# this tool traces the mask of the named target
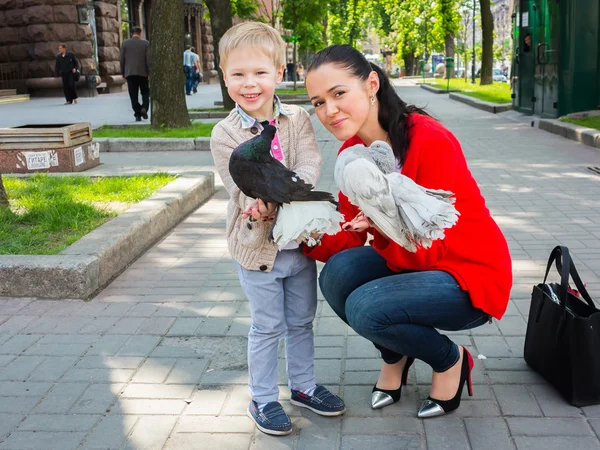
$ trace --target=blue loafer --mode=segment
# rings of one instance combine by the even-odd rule
[[[271,402],[266,404],[261,413],[259,410],[256,401],[251,401],[247,414],[255,423],[258,429],[267,434],[274,435],[289,435],[292,431],[292,424],[290,419],[279,402]]]
[[[292,395],[290,402],[296,406],[307,408],[316,413],[323,416],[337,416],[343,414],[346,410],[345,405],[342,399],[329,391],[323,386],[317,386],[312,396],[307,395],[301,392],[302,391],[291,390]]]

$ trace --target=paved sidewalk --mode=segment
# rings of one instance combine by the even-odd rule
[[[576,257],[577,266],[593,297],[600,298],[600,177],[585,170],[585,166],[600,166],[600,152],[531,127],[527,122],[515,121],[512,115],[491,115],[417,88],[401,87],[402,97],[425,106],[458,136],[490,208],[509,240],[514,263],[515,283],[505,319],[469,332],[452,333],[454,340],[488,359],[476,360],[473,398],[466,397],[459,410],[449,416],[422,421],[415,417],[420,401],[428,395],[430,369],[418,362],[400,403],[374,412],[369,405],[371,388],[377,378],[380,361],[372,345],[349,330],[321,300],[315,324],[317,380],[342,394],[349,408],[343,418],[325,419],[290,405],[282,359],[280,363],[281,399],[294,421],[295,433],[277,439],[257,432],[245,413],[249,399],[247,391],[246,336],[250,321],[249,310],[227,251],[224,230],[227,195],[223,189],[138,260],[91,302],[0,298],[0,449],[233,449],[492,449],[600,449],[600,407],[571,408],[541,378],[527,368],[522,356],[526,320],[532,284],[540,282],[550,249],[559,242],[569,246]],[[211,164],[206,155],[187,154],[103,154],[104,170],[151,165],[174,170]],[[332,171],[338,144],[313,118],[326,161],[319,188],[334,190]],[[472,241],[485,252],[485,242]]]

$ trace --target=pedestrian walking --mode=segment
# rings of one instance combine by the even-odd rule
[[[289,61],[288,59],[287,67],[286,65],[288,81],[293,81],[295,72],[294,69],[294,65],[291,59]]]
[[[303,65],[300,61],[297,65],[297,69],[298,81],[303,81],[304,79],[304,74],[305,70]]]
[[[194,71],[196,66],[197,56],[192,50],[192,47],[188,45],[184,53],[184,71],[186,83],[185,86],[186,95],[192,95],[192,90],[194,86]]]
[[[78,96],[75,85],[75,76],[80,66],[78,61],[75,57],[72,52],[67,51],[66,44],[62,43],[57,47],[59,52],[56,58],[55,69],[55,77],[62,77],[62,84],[65,97],[66,100],[65,105],[69,105],[73,103],[78,103]]]
[[[451,132],[421,109],[406,103],[400,98],[383,70],[367,61],[359,51],[347,45],[333,45],[316,54],[306,74],[306,88],[319,120],[343,144],[339,152],[354,145],[367,146],[378,140],[386,142],[392,147],[396,161],[396,171],[428,189],[441,189],[453,193],[460,216],[456,225],[446,231],[444,238],[433,242],[431,246],[411,252],[390,239],[340,192],[339,209],[348,222],[338,234],[322,236],[321,245],[305,249],[306,254],[326,263],[319,280],[323,295],[336,314],[362,336],[371,341],[381,353],[382,367],[379,378],[372,391],[372,409],[382,408],[400,400],[402,384],[406,384],[409,369],[415,358],[424,361],[433,369],[430,395],[418,411],[418,417],[424,418],[444,415],[460,407],[462,389],[466,383],[471,396],[471,375],[473,360],[469,352],[437,330],[455,331],[471,329],[503,316],[507,307],[512,283],[511,258],[506,240],[490,213],[478,186],[469,169],[459,142]],[[365,247],[368,233],[375,238]],[[473,244],[474,236],[482,245]]]
[[[233,181],[229,169],[229,161],[234,149],[258,135],[266,121],[277,130],[270,146],[274,158],[312,185],[318,180],[322,159],[309,115],[301,106],[283,105],[275,95],[275,87],[282,82],[285,45],[278,31],[263,23],[246,22],[235,26],[225,33],[219,43],[220,64],[229,94],[236,103],[236,108],[212,130],[211,151],[218,171],[230,196],[227,221],[227,240],[230,253],[236,264],[240,281],[250,306],[251,323],[248,341],[249,388],[252,397],[247,413],[261,431],[274,435],[286,435],[292,433],[292,422],[280,403],[277,372],[279,340],[285,338],[288,382],[291,392],[291,403],[324,416],[338,416],[345,412],[345,403],[325,387],[316,384],[314,365],[314,344],[313,323],[317,306],[316,262],[302,253],[303,243],[291,242],[280,251],[268,238],[277,204],[263,202],[246,196]],[[246,221],[250,217],[257,219],[252,222]]]
[[[193,89],[193,93],[197,93],[197,88],[199,84],[203,81],[202,78],[202,74],[200,64],[200,60],[199,55],[195,52],[195,48],[191,47],[190,49],[194,55],[195,60],[194,65],[194,70]]]
[[[122,75],[126,78],[128,85],[128,90],[135,118],[138,122],[144,119],[148,119],[149,101],[150,92],[149,87],[150,62],[149,53],[150,46],[149,41],[141,38],[142,29],[139,27],[132,28],[132,37],[124,41],[121,48],[120,61]],[[142,104],[139,103],[139,93],[141,93],[142,99]]]

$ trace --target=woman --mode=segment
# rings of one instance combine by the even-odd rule
[[[474,328],[503,315],[507,306],[512,280],[511,261],[506,241],[490,214],[476,182],[470,172],[460,146],[453,134],[419,108],[408,105],[400,99],[384,73],[365,59],[361,53],[347,45],[333,45],[316,54],[306,74],[306,87],[319,119],[336,138],[344,142],[340,150],[362,143],[368,146],[375,140],[385,140],[393,147],[399,172],[428,188],[449,190],[455,194],[456,208],[461,214],[457,224],[446,232],[446,238],[434,242],[431,248],[410,253],[377,230],[343,194],[339,193],[340,209],[352,227],[335,235],[322,237],[320,246],[306,249],[306,253],[316,259],[327,262],[320,276],[321,290],[334,311],[359,334],[373,342],[380,351],[383,359],[381,373],[372,393],[372,408],[381,408],[398,401],[411,364],[416,357],[433,368],[431,392],[417,414],[422,418],[442,415],[458,408],[463,387],[466,381],[471,395],[470,373],[474,364],[471,355],[437,330],[462,330]],[[368,233],[374,236],[370,246],[364,246]]]
[[[66,44],[62,43],[58,47],[59,52],[56,57],[55,68],[55,76],[62,78],[63,89],[66,100],[65,105],[69,105],[73,103],[78,103],[78,97],[75,85],[75,74],[79,66],[78,61],[72,53],[67,51]]]

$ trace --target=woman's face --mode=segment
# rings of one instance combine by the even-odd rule
[[[362,80],[352,74],[346,69],[334,64],[325,64],[311,71],[306,78],[306,88],[311,102],[320,121],[338,140],[344,141],[356,135],[367,122],[373,107],[369,100],[378,90],[378,77],[373,71],[367,80]],[[377,81],[374,87],[373,75]]]

